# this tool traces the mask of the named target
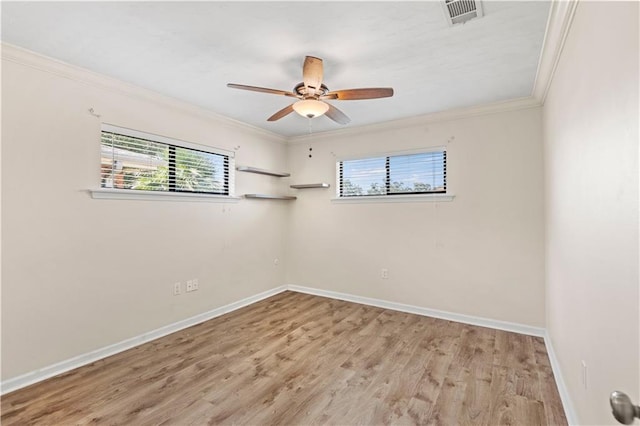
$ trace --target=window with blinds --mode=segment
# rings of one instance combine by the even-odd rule
[[[400,155],[393,155],[341,161],[337,162],[338,176],[338,197],[388,196],[414,194],[446,194],[446,150],[440,150]]]
[[[230,163],[232,159],[230,155],[219,152],[209,151],[205,146],[200,149],[183,146],[185,143],[167,138],[112,126],[103,125],[101,133],[101,188],[170,192],[203,193],[207,194],[230,195]]]

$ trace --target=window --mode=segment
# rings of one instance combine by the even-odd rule
[[[337,163],[338,177],[338,198],[349,197],[386,196],[416,194],[446,194],[446,150],[440,149],[431,151],[399,155],[392,155],[340,161]]]
[[[103,125],[101,135],[101,188],[179,193],[190,193],[230,195],[231,182],[230,173],[233,169],[231,153],[225,152],[172,139],[108,125]]]

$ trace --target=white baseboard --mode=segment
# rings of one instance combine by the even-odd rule
[[[394,302],[331,291],[294,285],[287,285],[288,290],[315,295],[383,308],[398,311],[453,321],[473,325],[507,331],[539,337],[545,337],[545,329],[543,328],[479,317],[426,308]]]
[[[0,385],[0,395],[5,394],[77,368],[107,357],[124,351],[167,335],[228,313],[269,297],[287,290],[287,286],[281,286],[209,311],[168,325],[157,329],[84,354],[39,369],[4,381]]]
[[[551,365],[557,387],[567,419],[569,425],[578,425],[580,424],[569,393],[561,371],[560,365],[555,353],[548,330],[544,337],[547,352]]]
[[[294,285],[287,285],[288,290],[373,306],[393,310],[443,319],[462,323],[507,331],[544,338],[545,344],[567,420],[570,425],[579,425],[577,417],[557,359],[547,329],[515,323],[501,321],[420,307],[382,300],[343,293]]]
[[[0,385],[0,395],[8,393],[129,349],[249,305],[287,290],[331,298],[393,310],[437,318],[528,335],[544,337],[547,350],[567,419],[570,425],[578,424],[576,415],[548,333],[543,328],[467,315],[432,309],[326,290],[294,285],[285,285],[245,298],[241,300],[125,340],[19,376],[3,381]]]

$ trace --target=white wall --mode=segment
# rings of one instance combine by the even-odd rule
[[[637,2],[580,2],[577,7],[573,22],[543,110],[545,158],[546,280],[547,326],[580,424],[615,424],[608,403],[608,394],[615,389],[627,392],[637,404],[640,400],[640,361],[639,338],[640,331],[638,253],[638,112],[639,44]],[[586,360],[588,374],[586,390],[582,383],[581,360]]]
[[[284,280],[284,254],[287,204],[246,200],[231,204],[188,202],[102,200],[92,199],[86,190],[99,187],[100,141],[100,121],[229,150],[237,149],[236,163],[280,170],[286,169],[286,146],[280,138],[199,112],[194,108],[173,106],[173,102],[146,100],[126,92],[147,93],[86,72],[59,64],[4,46],[2,66],[2,222],[2,379],[7,379],[122,340],[281,285]],[[286,187],[286,183],[270,177],[237,173],[237,192],[270,192]],[[200,291],[173,297],[172,283],[199,278]],[[87,113],[90,107],[103,116],[99,119]],[[272,262],[277,256],[283,261],[277,268]]]
[[[410,121],[413,126],[377,126],[373,129],[298,139],[287,152],[294,183],[329,182],[331,189],[297,190],[298,200],[292,205],[288,250],[287,283],[375,298],[422,307],[535,326],[544,326],[542,151],[541,118],[540,107],[440,122]],[[448,186],[456,196],[452,202],[338,204],[331,201],[335,194],[335,157],[361,155],[446,145]],[[389,279],[380,279],[381,268],[389,268]],[[311,146],[313,158],[307,157]]]
[[[3,381],[140,334],[287,283],[309,286],[459,313],[536,326],[544,324],[541,121],[539,107],[446,121],[409,120],[407,128],[397,128],[397,124],[313,139],[313,158],[308,158],[309,142],[295,142],[287,147],[282,138],[124,84],[8,46],[3,46],[2,79],[2,195],[2,377]],[[103,122],[235,151],[237,164],[293,172],[290,180],[237,172],[237,192],[285,193],[289,183],[331,182],[331,190],[293,191],[299,198],[295,203],[247,200],[229,204],[192,202],[93,200],[86,190],[99,187],[99,124]],[[445,203],[333,204],[336,156],[426,147],[447,144],[449,185],[456,199]],[[197,277],[201,283],[199,292],[172,296],[173,283]],[[381,267],[389,268],[390,280],[380,280]],[[102,117],[90,115],[89,107]]]

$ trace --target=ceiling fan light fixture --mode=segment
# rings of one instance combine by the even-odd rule
[[[307,99],[298,101],[293,104],[293,109],[300,115],[304,117],[311,118],[318,117],[325,114],[329,110],[329,105],[323,102],[313,99]]]

